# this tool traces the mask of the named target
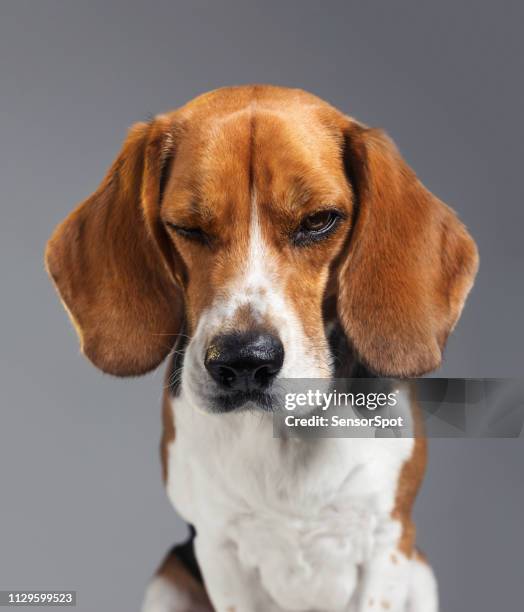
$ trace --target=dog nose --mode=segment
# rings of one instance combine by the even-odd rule
[[[250,391],[263,389],[269,386],[280,370],[284,360],[284,349],[282,343],[278,337],[270,333],[250,332],[235,332],[217,336],[212,341],[206,352],[205,359],[205,366],[211,376],[221,387],[231,390],[237,390]]]

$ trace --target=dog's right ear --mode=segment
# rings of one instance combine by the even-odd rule
[[[101,370],[118,376],[140,375],[156,367],[170,351],[175,336],[180,330],[183,314],[182,296],[175,281],[173,267],[158,216],[161,185],[166,166],[172,155],[172,131],[166,118],[161,117],[148,124],[140,123],[132,127],[119,154],[98,189],[57,227],[47,246],[45,259],[48,272],[52,278],[77,331],[83,353]]]

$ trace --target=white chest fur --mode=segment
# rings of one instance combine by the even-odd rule
[[[271,610],[346,610],[355,587],[357,567],[380,548],[382,540],[389,542],[401,528],[391,517],[401,467],[412,453],[413,439],[336,438],[292,439],[273,438],[272,416],[260,413],[207,414],[192,407],[182,395],[173,402],[177,437],[169,449],[168,494],[179,513],[196,527],[199,540],[206,544],[198,552],[219,549],[213,563],[227,564],[226,558],[219,559],[220,554],[233,556],[236,568],[247,577],[257,576],[248,588],[262,590],[272,603]],[[206,562],[199,557],[207,583]]]

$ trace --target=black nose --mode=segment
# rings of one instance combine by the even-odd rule
[[[284,348],[279,338],[269,333],[251,332],[221,334],[214,338],[206,352],[205,359],[205,366],[212,377],[221,387],[232,390],[252,391],[266,388],[280,371],[284,358]]]

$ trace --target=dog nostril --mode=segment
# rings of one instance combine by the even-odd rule
[[[219,366],[217,369],[217,373],[219,378],[221,382],[224,386],[229,387],[233,386],[237,376],[234,370],[228,367],[224,366]]]
[[[258,368],[254,371],[253,376],[258,386],[263,388],[268,386],[274,376],[278,372],[280,368],[276,369],[268,365],[265,365]]]

